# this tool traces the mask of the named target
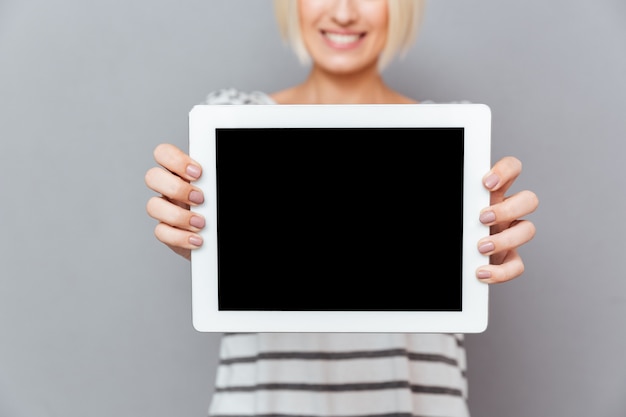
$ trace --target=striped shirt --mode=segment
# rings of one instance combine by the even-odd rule
[[[209,417],[469,417],[467,398],[466,355],[462,334],[331,333],[224,333],[222,337],[214,393],[209,409]],[[234,89],[225,89],[210,93],[204,104],[276,104],[269,96],[261,92],[244,93]]]

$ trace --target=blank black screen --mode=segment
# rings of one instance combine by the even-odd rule
[[[242,129],[216,129],[218,277],[219,310],[348,311],[461,311],[461,299],[464,132],[462,128],[246,128]]]

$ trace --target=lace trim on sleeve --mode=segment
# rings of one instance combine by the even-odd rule
[[[265,93],[260,91],[247,92],[243,92],[233,88],[224,89],[220,89],[212,92],[207,95],[203,104],[274,104],[273,100]]]

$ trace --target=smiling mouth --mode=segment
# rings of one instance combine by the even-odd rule
[[[348,45],[353,44],[357,42],[364,37],[365,37],[365,33],[356,34],[352,34],[336,33],[332,32],[322,31],[323,36],[333,43],[339,45]]]

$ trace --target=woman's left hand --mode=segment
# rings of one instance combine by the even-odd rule
[[[478,278],[485,283],[499,283],[508,281],[521,275],[524,271],[524,263],[518,252],[518,248],[532,239],[536,233],[535,225],[523,217],[535,211],[539,203],[537,196],[531,191],[526,190],[507,196],[506,193],[522,171],[522,164],[517,158],[509,156],[499,160],[483,178],[483,184],[491,192],[490,206],[482,210],[480,214],[480,222],[490,227],[490,235],[478,241],[478,249],[482,254],[490,256],[490,264],[479,267],[476,273]]]

